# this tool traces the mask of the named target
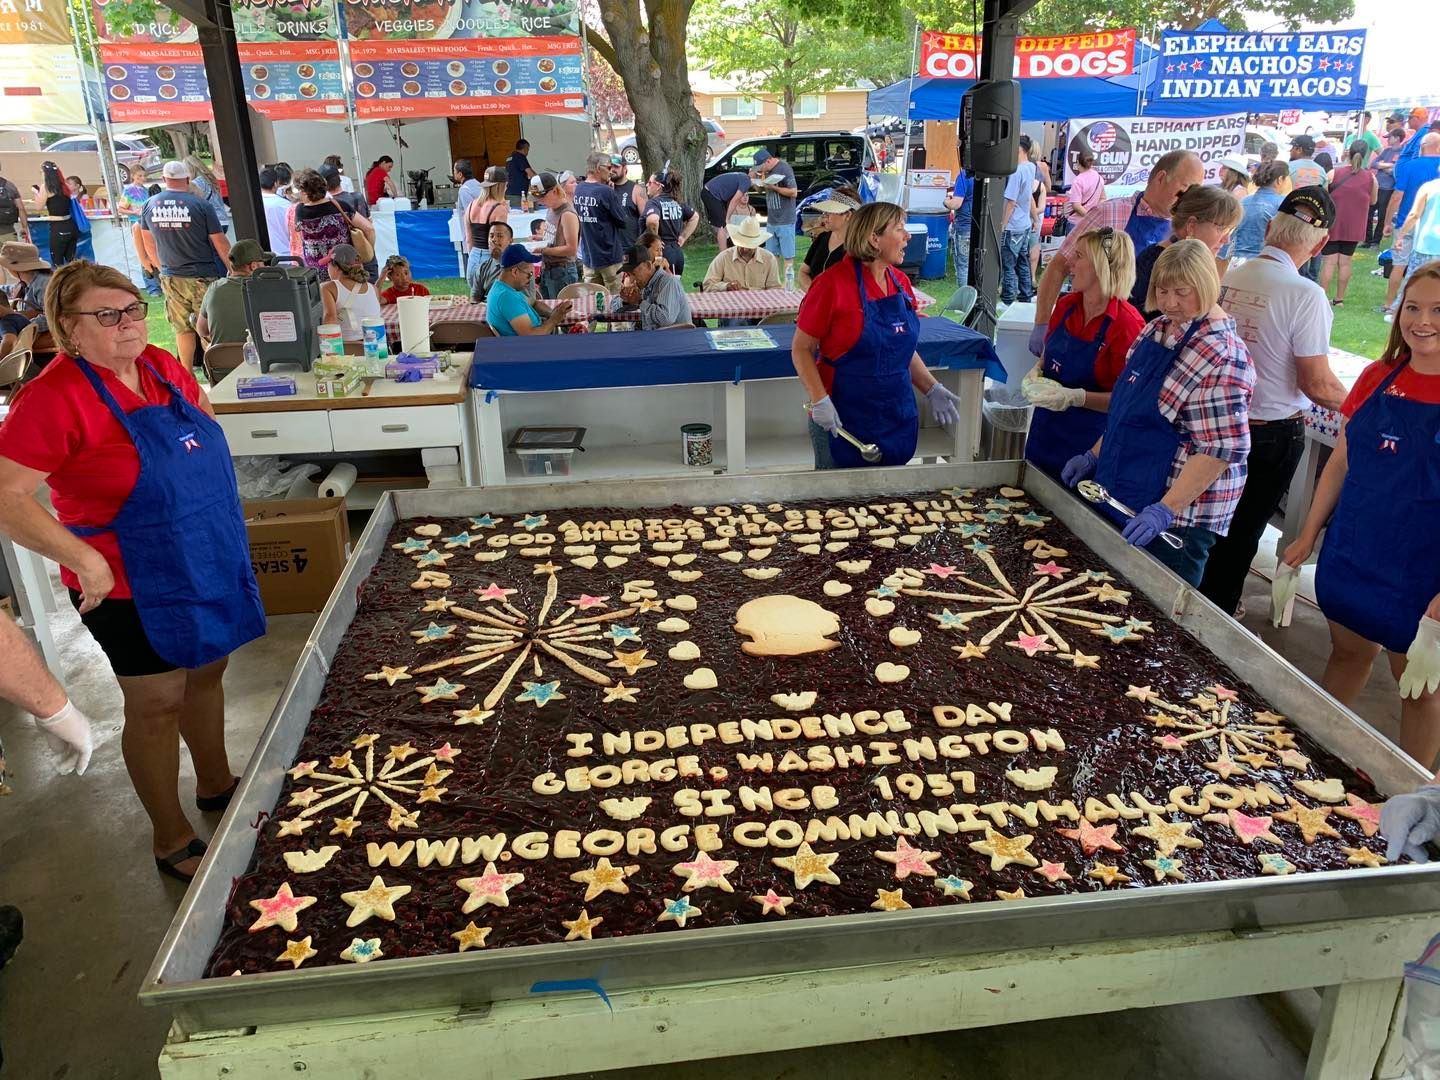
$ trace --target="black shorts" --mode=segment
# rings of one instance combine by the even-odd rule
[[[81,615],[81,620],[108,658],[116,675],[122,677],[139,677],[165,673],[178,669],[176,665],[160,657],[150,645],[133,599],[105,599],[92,610]],[[71,601],[78,611],[81,602],[80,593],[73,589],[68,589]]]
[[[714,229],[727,226],[726,215],[727,203],[722,201],[708,191],[702,188],[701,197],[702,207],[705,212],[707,220]]]
[[[1340,255],[1353,256],[1359,241],[1338,241],[1332,240],[1327,242],[1322,251],[1322,256]]]

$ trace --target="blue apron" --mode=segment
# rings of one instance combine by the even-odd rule
[[[1107,414],[1081,406],[1074,406],[1059,412],[1037,407],[1033,411],[1025,452],[1026,458],[1057,476],[1069,459],[1090,449],[1104,432]],[[1068,387],[1077,387],[1093,392],[1104,392],[1095,375],[1095,363],[1113,319],[1107,314],[1092,341],[1087,341],[1070,333],[1062,320],[1046,340],[1043,352],[1043,375]]]
[[[1408,651],[1427,605],[1440,591],[1440,561],[1435,554],[1435,540],[1440,534],[1440,406],[1386,394],[1404,365],[1399,363],[1350,418],[1346,430],[1348,471],[1320,553],[1316,577],[1316,599],[1326,617],[1396,654]]]
[[[887,279],[896,292],[877,301],[867,297],[861,262],[853,262],[862,311],[862,330],[854,346],[838,359],[820,358],[835,370],[830,396],[844,429],[863,443],[875,443],[883,454],[880,462],[868,464],[851,444],[831,434],[829,441],[835,467],[863,467],[870,464],[903,465],[913,457],[918,442],[919,418],[909,371],[918,338],[918,316],[891,268],[887,267]]]
[[[1116,499],[1138,512],[1160,499],[1168,487],[1170,470],[1182,437],[1175,425],[1160,412],[1159,393],[1178,356],[1201,323],[1197,317],[1174,347],[1169,349],[1153,336],[1145,337],[1134,347],[1126,366],[1114,388],[1104,430],[1104,439],[1095,478]],[[1098,509],[1118,523],[1127,519],[1103,503]]]
[[[171,394],[167,405],[147,405],[126,414],[89,363],[76,356],[75,363],[133,442],[140,461],[139,476],[130,494],[108,526],[71,528],[78,537],[114,532],[145,635],[157,655],[180,668],[198,668],[219,659],[266,632],[266,621],[250,560],[248,540],[227,445],[221,427],[145,361],[145,365]]]
[[[1144,191],[1135,194],[1130,215],[1124,228],[1125,233],[1130,236],[1137,254],[1151,246],[1160,243],[1169,237],[1172,226],[1170,217],[1160,217],[1142,216],[1138,214],[1138,206]]]

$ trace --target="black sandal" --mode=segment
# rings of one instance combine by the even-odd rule
[[[187,884],[192,883],[194,875],[184,873],[178,869],[178,865],[194,857],[203,857],[207,850],[207,845],[198,838],[194,838],[183,848],[167,856],[155,858],[156,868],[164,875]]]
[[[201,796],[197,793],[195,801],[198,809],[202,812],[222,812],[227,809],[238,787],[239,778],[235,778],[230,786],[222,793],[211,796]]]

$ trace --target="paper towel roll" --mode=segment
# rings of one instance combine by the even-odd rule
[[[342,462],[336,465],[324,479],[319,486],[320,496],[324,498],[337,498],[344,497],[355,483],[358,475],[356,467],[349,463]]]
[[[429,326],[429,298],[425,296],[400,297],[397,303],[399,318],[401,351],[422,354],[431,352]]]

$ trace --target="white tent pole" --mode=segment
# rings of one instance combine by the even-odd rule
[[[116,229],[127,275],[134,279],[137,271],[130,259],[129,233],[117,208],[124,186],[120,181],[118,164],[114,155],[114,139],[108,123],[108,116],[103,105],[97,114],[92,111],[83,58],[78,55],[79,36],[81,25],[77,22],[76,5],[70,3],[69,8],[72,30],[77,46],[77,59],[80,63],[87,115],[91,118],[96,137],[102,177],[110,195],[109,204],[112,223]],[[83,27],[87,43],[96,60],[96,72],[103,90],[104,83],[100,71],[101,64],[93,22],[93,10],[90,4],[80,5],[83,10]]]
[[[905,178],[908,168],[910,156],[911,124],[911,115],[913,108],[913,94],[918,65],[918,57],[921,29],[917,18],[913,35],[911,73],[907,94],[904,146],[900,170],[901,205],[906,202],[906,189]]]
[[[351,139],[354,170],[353,178],[362,197],[364,196],[364,178],[366,174],[359,150],[357,120],[353,87],[353,72],[350,61],[348,32],[341,32],[344,26],[343,17],[339,0],[333,0],[334,22],[340,62],[342,87]]]

